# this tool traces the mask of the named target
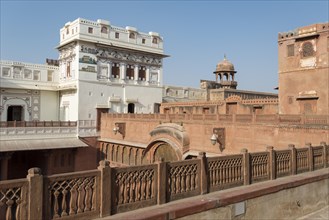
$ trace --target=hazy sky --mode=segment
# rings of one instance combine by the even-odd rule
[[[13,60],[34,63],[45,63],[46,58],[58,59],[58,54],[55,48],[59,43],[59,31],[66,22],[74,20],[79,17],[91,20],[103,19],[110,21],[112,25],[121,27],[132,26],[143,32],[156,31],[164,38],[164,52],[171,56],[164,59],[164,83],[168,85],[176,85],[192,87],[199,87],[200,79],[215,80],[214,71],[217,63],[223,59],[224,53],[234,65],[237,71],[236,78],[238,82],[238,89],[274,92],[273,88],[278,85],[277,44],[278,33],[293,30],[298,27],[312,24],[325,22],[329,21],[328,8],[328,0],[319,1],[313,0],[305,1],[77,1],[7,1],[1,0],[1,49],[0,60]]]

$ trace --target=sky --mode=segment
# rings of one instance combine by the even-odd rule
[[[45,63],[46,58],[58,59],[58,53],[55,48],[59,43],[59,31],[67,22],[75,20],[79,17],[91,20],[103,19],[110,21],[112,25],[121,27],[132,26],[145,33],[152,31],[160,33],[164,40],[164,53],[170,56],[163,61],[163,77],[165,85],[172,85],[199,88],[200,79],[215,80],[214,71],[218,62],[222,61],[225,53],[228,60],[233,63],[237,72],[235,79],[238,83],[238,89],[255,91],[276,92],[273,88],[278,86],[278,58],[277,41],[278,33],[290,31],[302,26],[329,21],[329,0],[279,1],[157,1],[78,1],[29,1],[1,0],[0,55],[0,60],[12,60],[31,63]]]

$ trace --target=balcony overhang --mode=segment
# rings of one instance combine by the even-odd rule
[[[1,140],[0,144],[1,144],[0,152],[18,151],[35,150],[42,150],[59,149],[74,148],[87,147],[89,146],[77,138],[46,138],[44,139],[33,139],[27,140],[29,139],[15,140]]]

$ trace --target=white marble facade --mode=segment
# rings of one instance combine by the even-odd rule
[[[113,26],[107,21],[103,20],[91,21],[79,18],[74,21],[66,23],[60,31],[60,43],[57,48],[59,52],[58,66],[48,65],[39,65],[13,61],[0,61],[1,77],[0,107],[1,122],[18,116],[7,116],[17,111],[21,111],[20,119],[25,121],[36,120],[96,120],[98,111],[125,113],[129,112],[140,113],[153,113],[158,111],[158,106],[162,101],[163,71],[162,66],[163,60],[166,56],[163,52],[163,39],[158,33],[152,32],[147,33],[138,32],[136,28],[130,27],[122,28]]]

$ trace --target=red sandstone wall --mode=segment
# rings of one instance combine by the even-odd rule
[[[295,39],[294,36],[279,39],[278,51],[279,83],[279,95],[280,105],[279,114],[299,114],[301,110],[300,101],[295,99],[299,96],[299,92],[310,91],[315,91],[317,96],[320,97],[316,100],[316,106],[314,106],[314,111],[320,115],[329,115],[329,65],[328,61],[329,57],[329,43],[328,39],[329,33],[329,23],[324,23],[326,24],[311,25],[307,27],[299,28],[302,29],[309,30],[316,27],[316,33],[319,34],[312,37]],[[302,45],[306,42],[310,42],[314,43],[314,56],[303,58],[302,55]],[[304,67],[300,64],[309,58],[315,58],[315,62],[314,66]],[[294,45],[294,56],[288,56],[287,45]]]
[[[84,142],[90,146],[88,147],[78,148],[75,153],[75,171],[79,171],[95,169],[97,168],[98,164],[97,165],[99,151],[98,146],[97,137],[89,137],[83,138],[79,138]]]
[[[323,129],[319,126],[315,127],[305,126],[301,125],[297,126],[282,126],[268,124],[238,123],[227,123],[216,121],[190,120],[182,123],[189,136],[190,142],[190,150],[211,152],[216,153],[220,153],[218,145],[213,146],[210,141],[213,128],[220,128],[224,127],[226,130],[226,147],[223,152],[224,154],[240,152],[241,148],[246,148],[250,151],[264,151],[267,146],[274,146],[276,149],[287,148],[288,144],[294,144],[298,147],[303,147],[306,143],[311,142],[313,146],[315,145],[319,145],[321,141],[329,142],[329,129]],[[109,138],[117,140],[123,140],[133,142],[148,144],[150,140],[149,132],[153,130],[160,122],[160,120],[149,119],[114,119],[106,116],[101,120],[105,121],[101,129],[101,138]],[[114,123],[117,122],[126,122],[126,137],[123,139],[121,134],[114,135],[113,131]],[[167,121],[162,120],[162,124]]]

